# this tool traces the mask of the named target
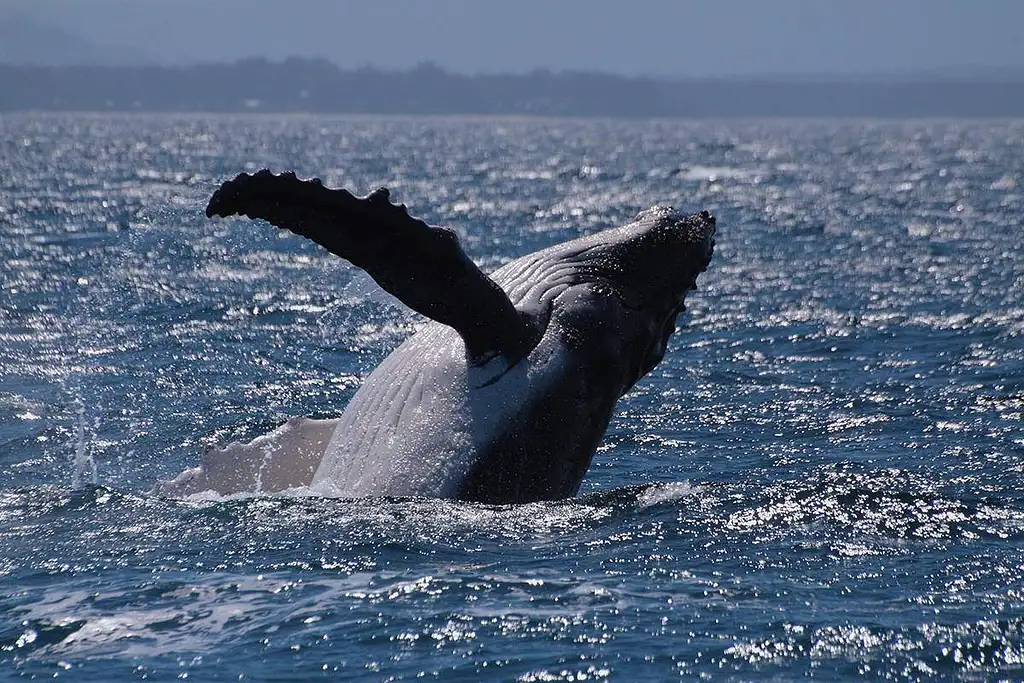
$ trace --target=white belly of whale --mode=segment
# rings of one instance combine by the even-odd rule
[[[158,483],[155,491],[163,495],[184,496],[208,492],[226,495],[288,491],[331,497],[405,496],[454,497],[482,452],[503,438],[518,414],[530,408],[532,399],[546,394],[549,387],[560,380],[566,365],[563,350],[554,344],[542,344],[507,372],[501,359],[479,368],[467,367],[462,340],[449,328],[431,323],[398,348],[367,379],[339,418],[328,420],[293,418],[273,431],[248,442],[235,442],[205,452],[198,467],[188,469],[173,480]]]
[[[464,347],[458,334],[443,325],[430,324],[401,346],[372,373],[341,416],[312,481],[312,488],[317,494],[346,497],[379,496],[454,497],[482,451],[505,436],[507,429],[521,411],[530,407],[532,398],[546,395],[550,385],[557,381],[560,368],[558,349],[544,343],[509,370],[501,358],[479,368],[467,366]]]

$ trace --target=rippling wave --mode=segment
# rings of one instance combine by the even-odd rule
[[[1017,678],[1024,669],[1024,261],[1020,254],[1024,205],[1024,125],[1019,122],[698,122],[67,115],[0,117],[0,284],[0,664],[15,675],[96,680],[242,679],[482,680],[852,679]],[[487,269],[548,244],[619,223],[653,202],[717,214],[720,234],[714,262],[659,367],[624,398],[577,499],[517,506],[489,506],[431,500],[326,500],[310,496],[168,499],[149,494],[155,482],[196,464],[204,447],[259,436],[294,415],[338,415],[367,372],[421,323],[339,260],[303,241],[248,222],[208,222],[200,211],[222,179],[264,165],[365,192],[382,183],[427,221],[457,227],[470,254]]]

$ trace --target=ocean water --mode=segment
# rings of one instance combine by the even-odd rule
[[[0,678],[112,680],[620,681],[713,680],[1020,680],[1024,671],[1024,122],[739,121],[735,122],[171,116],[4,115],[0,125]],[[207,197],[223,179],[267,165],[365,193],[382,183],[428,222],[453,226],[485,271],[545,245],[621,223],[653,202],[715,213],[719,227],[715,259],[659,366],[622,400],[578,498],[506,507],[429,500],[348,500],[270,496],[176,500],[150,494],[154,484],[196,464],[203,448],[265,433],[292,415],[338,415],[370,369],[421,323],[340,260],[301,239],[246,220],[210,221],[202,214]]]

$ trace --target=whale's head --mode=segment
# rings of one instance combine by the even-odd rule
[[[716,221],[709,213],[681,214],[668,207],[656,206],[639,213],[631,224],[561,244],[538,253],[533,278],[544,286],[535,287],[519,301],[520,308],[543,310],[547,321],[544,338],[558,337],[563,347],[591,368],[592,373],[616,384],[620,396],[663,359],[669,337],[675,331],[677,316],[685,310],[685,296],[697,287],[697,277],[706,270],[712,258]]]

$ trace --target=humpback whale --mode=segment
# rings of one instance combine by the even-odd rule
[[[576,494],[619,398],[661,361],[686,297],[710,263],[717,221],[705,211],[687,216],[663,205],[645,209],[630,224],[561,243],[519,258],[486,276],[464,252],[454,231],[416,219],[383,188],[362,197],[287,173],[264,170],[225,181],[209,200],[207,217],[245,215],[306,237],[367,272],[386,291],[431,320],[396,349],[366,379],[338,418],[323,421],[295,417],[268,435],[205,452],[199,465],[156,487],[160,493],[179,495],[211,490],[223,495],[246,491],[272,492],[301,487],[326,496],[432,496],[493,503],[510,503],[563,498]]]

